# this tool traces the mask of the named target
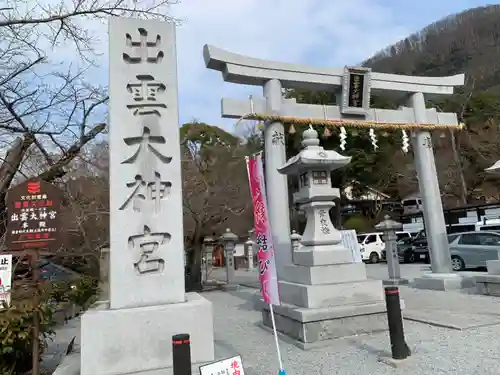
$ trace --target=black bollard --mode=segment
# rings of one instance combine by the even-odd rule
[[[190,343],[190,338],[189,334],[178,334],[173,336],[172,337],[172,348],[173,370],[173,375],[192,375],[191,366]]]
[[[411,355],[411,351],[405,341],[402,316],[401,312],[399,291],[398,287],[392,286],[390,287],[385,287],[385,293],[387,313],[390,338],[392,358],[398,360],[404,359]]]

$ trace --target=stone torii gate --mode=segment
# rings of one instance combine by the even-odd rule
[[[232,53],[206,44],[203,53],[207,68],[220,71],[226,82],[263,87],[264,98],[247,100],[222,99],[222,118],[267,119],[264,129],[264,137],[266,157],[266,181],[270,220],[275,248],[278,277],[285,266],[292,263],[289,216],[287,178],[276,170],[286,164],[284,127],[282,123],[286,117],[301,118],[305,121],[326,120],[348,120],[373,122],[373,128],[388,127],[392,124],[402,129],[413,130],[412,143],[421,196],[423,200],[425,221],[433,273],[416,280],[416,285],[423,288],[444,289],[460,287],[460,278],[452,272],[449,248],[432,145],[429,129],[438,127],[459,128],[456,113],[442,113],[433,108],[426,109],[424,96],[449,95],[453,93],[454,87],[464,85],[464,74],[447,77],[418,77],[371,72],[368,68],[355,67],[340,69],[320,68],[263,60]],[[340,105],[329,106],[299,104],[293,99],[284,99],[282,93],[283,89],[304,89],[316,91],[328,91],[337,93]],[[370,92],[396,92],[409,96],[408,107],[401,107],[397,110],[370,109]]]

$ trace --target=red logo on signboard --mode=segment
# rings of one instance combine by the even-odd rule
[[[28,182],[27,187],[27,192],[30,194],[36,194],[40,193],[40,183],[39,181],[37,182]]]

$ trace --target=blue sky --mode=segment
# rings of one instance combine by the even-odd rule
[[[224,83],[220,73],[205,68],[201,50],[205,43],[249,56],[286,62],[310,64],[315,66],[336,67],[359,63],[381,49],[446,16],[473,7],[487,5],[489,2],[474,0],[419,0],[255,0],[184,0],[172,8],[172,14],[186,21],[177,29],[177,41],[180,111],[180,124],[194,119],[233,130],[234,120],[220,119],[220,99],[224,97],[247,98],[251,94],[257,97],[262,95],[261,89]],[[102,41],[99,47],[103,54],[99,59],[101,67],[94,72],[91,79],[103,83],[107,81],[107,47],[106,24],[95,24]]]

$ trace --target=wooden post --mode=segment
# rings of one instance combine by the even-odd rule
[[[30,256],[32,272],[32,276],[34,285],[34,292],[32,300],[33,306],[33,330],[32,359],[32,375],[40,375],[40,360],[39,356],[40,352],[39,340],[40,330],[40,318],[38,309],[40,304],[39,275],[39,253],[37,249],[32,249]]]

